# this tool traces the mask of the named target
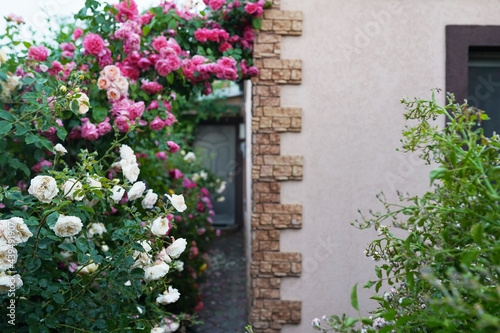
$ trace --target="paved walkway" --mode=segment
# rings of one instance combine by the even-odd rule
[[[195,328],[194,332],[199,333],[241,333],[245,332],[245,327],[248,323],[246,285],[246,265],[243,230],[235,231],[223,231],[222,235],[215,238],[214,243],[209,253],[209,266],[206,272],[207,279],[201,287],[201,291],[203,296],[204,308],[199,314],[204,324]]]

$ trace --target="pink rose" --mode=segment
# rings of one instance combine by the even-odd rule
[[[183,176],[182,172],[178,169],[174,169],[169,171],[169,174],[172,178],[177,179],[182,178]]]
[[[37,47],[33,46],[30,46],[28,53],[28,59],[38,61],[44,61],[47,59],[48,55],[48,50],[46,47],[42,46]]]
[[[68,135],[68,138],[71,139],[77,139],[81,138],[81,126],[77,126],[73,127]]]
[[[167,159],[167,155],[166,152],[157,152],[159,153],[155,153],[155,155],[158,159],[162,160],[166,160]]]
[[[92,124],[90,121],[86,121],[83,125],[81,129],[82,137],[83,138],[90,141],[93,141],[98,139],[99,135],[96,125]]]
[[[109,133],[112,129],[112,127],[109,122],[109,117],[105,117],[107,118],[102,122],[98,124],[97,129],[99,136],[103,136]]]
[[[150,128],[155,131],[157,131],[163,129],[165,126],[165,124],[163,120],[157,116],[156,117],[150,124]]]
[[[59,61],[54,61],[50,63],[52,64],[52,68],[48,69],[48,74],[55,76],[61,71],[63,71],[63,67]]]
[[[95,56],[99,55],[103,50],[104,52],[104,41],[99,35],[91,33],[88,33],[84,38],[83,43],[82,43],[84,47],[86,52],[90,54]]]
[[[218,49],[219,49],[220,53],[221,51],[222,53],[227,51],[228,50],[233,48],[231,44],[227,42],[225,42],[221,44]]]
[[[205,197],[209,197],[210,195],[209,191],[206,188],[202,188],[200,191],[201,195]]]
[[[176,153],[180,148],[179,145],[172,141],[167,141],[168,148],[169,146],[168,152],[172,153]]]
[[[109,66],[104,67],[104,71],[105,75],[110,81],[114,81],[115,80],[121,76],[120,68],[116,66],[112,65],[107,65]]]
[[[126,132],[130,129],[129,120],[127,117],[123,116],[120,116],[115,119],[115,123],[119,132],[123,133]]]
[[[154,36],[152,45],[154,49],[158,52],[160,52],[161,49],[168,46],[168,42],[165,36],[158,36],[160,37],[155,37]]]
[[[116,100],[120,99],[121,95],[119,91],[118,90],[114,88],[110,88],[107,92],[107,95],[108,99],[113,101]]]
[[[129,113],[129,117],[131,120],[135,120],[137,118],[141,118],[142,115],[145,109],[145,105],[143,101],[141,101],[139,102],[134,103],[130,106]]]
[[[60,44],[61,50],[65,51],[69,51],[71,52],[75,51],[76,48],[74,44],[72,43],[62,43]]]
[[[220,8],[224,5],[226,1],[224,0],[210,0],[208,5],[214,10],[218,10]]]
[[[42,158],[40,162],[36,163],[31,169],[33,171],[37,173],[39,173],[41,172],[43,167],[46,166],[50,167],[49,168],[53,166],[53,163]]]
[[[73,32],[73,39],[76,40],[83,35],[83,30],[80,28],[76,28]]]
[[[247,74],[250,76],[257,76],[259,75],[259,71],[256,66],[252,66],[248,68]]]
[[[149,82],[143,81],[141,87],[141,89],[145,91],[146,93],[154,95],[163,89],[163,86],[160,84],[156,82]]]
[[[199,28],[201,29],[196,30],[194,34],[195,39],[200,42],[203,43],[207,42],[207,29],[203,28],[204,29]]]
[[[120,22],[125,22],[128,20],[132,20],[136,18],[139,14],[137,5],[134,0],[125,0],[113,6],[119,11],[115,17],[116,20]]]
[[[246,12],[250,15],[254,16],[255,17],[259,17],[263,12],[263,4],[260,0],[259,2],[255,3],[248,2],[245,7],[244,6]]]
[[[173,123],[176,121],[176,117],[171,113],[168,113],[167,119],[165,120],[165,124],[166,126],[170,126],[174,124]]]
[[[159,75],[163,76],[167,76],[171,71],[172,73],[172,67],[171,69],[169,62],[166,60],[168,59],[161,59],[157,61],[155,65],[155,69],[158,71]]]
[[[149,68],[152,64],[150,60],[147,58],[141,58],[138,62],[137,64],[139,68],[144,69],[149,69]]]

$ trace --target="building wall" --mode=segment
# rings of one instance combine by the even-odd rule
[[[268,83],[279,97],[268,102],[280,107],[293,107],[301,123],[295,130],[289,126],[268,137],[277,139],[277,148],[269,148],[269,143],[261,142],[259,133],[267,129],[260,107],[266,90],[262,81],[254,81],[254,148],[253,165],[259,169],[253,180],[254,214],[252,225],[253,283],[256,290],[267,289],[254,283],[264,276],[272,276],[272,271],[266,272],[266,262],[260,254],[259,237],[276,236],[274,252],[295,254],[289,258],[298,265],[296,274],[284,273],[276,280],[279,299],[290,301],[302,317],[284,322],[270,318],[253,318],[263,325],[257,332],[313,332],[310,323],[313,318],[331,314],[354,313],[350,305],[350,290],[355,283],[364,284],[369,278],[374,279],[373,262],[362,254],[366,243],[377,235],[372,231],[360,231],[349,224],[359,217],[358,208],[368,215],[368,209],[382,209],[375,196],[381,190],[392,202],[397,200],[396,189],[418,195],[428,189],[430,167],[423,165],[417,158],[397,152],[404,123],[404,107],[399,103],[402,97],[430,97],[430,88],[445,88],[445,25],[500,25],[500,2],[493,0],[428,0],[414,1],[364,0],[352,1],[330,0],[275,0],[275,9],[301,13],[301,36],[278,35],[279,47],[259,46],[270,42],[257,38],[256,58],[276,53],[274,58],[296,60],[286,64],[301,70],[300,80],[291,85],[289,81]],[[303,173],[296,178],[263,178],[259,157],[263,146],[280,156],[298,156],[294,161]],[[287,225],[276,232],[272,230],[263,235],[262,206],[266,200],[280,205],[291,214],[300,213],[297,226]],[[263,302],[263,296],[253,293],[253,309],[277,308],[281,303]],[[362,312],[368,312],[375,304],[368,302],[366,290],[360,292]],[[289,119],[293,118],[293,111],[283,111]],[[265,183],[276,184],[274,193]],[[278,221],[279,216],[273,216],[270,222]],[[269,20],[276,14],[264,16]],[[444,93],[439,99],[444,103]]]

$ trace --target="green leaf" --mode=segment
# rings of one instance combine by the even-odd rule
[[[355,310],[359,311],[358,301],[357,292],[357,285],[356,283],[352,289],[351,294],[351,304]]]
[[[10,122],[4,121],[0,121],[0,136],[2,136],[8,133],[12,128],[12,124]]]
[[[380,267],[376,266],[375,267],[375,271],[376,275],[378,278],[382,278],[382,273]]]
[[[52,212],[47,218],[47,223],[50,228],[54,227],[59,217],[59,213],[57,212]]]
[[[81,252],[83,253],[87,253],[88,249],[88,241],[85,239],[80,237],[80,238],[77,239],[76,244],[76,245]]]
[[[0,110],[0,118],[4,119],[11,122],[15,121],[17,118],[9,112],[4,110]]]
[[[60,243],[58,247],[64,250],[72,252],[77,252],[77,250],[74,244],[68,243]]]
[[[167,81],[169,84],[173,84],[174,80],[174,73],[172,72],[173,73],[169,73],[166,77]]]
[[[59,138],[64,141],[68,133],[67,132],[64,128],[60,127],[59,126],[56,130],[56,133]]]
[[[64,296],[61,294],[57,293],[52,296],[53,300],[58,304],[63,304],[65,300],[64,301]]]
[[[103,122],[108,115],[109,111],[108,108],[101,106],[97,106],[92,108],[92,115],[95,121],[98,122]]]
[[[28,144],[32,144],[36,142],[38,140],[37,136],[32,133],[28,133],[25,138],[25,143]]]
[[[471,235],[474,241],[478,244],[483,244],[484,226],[482,223],[476,223],[472,228]]]
[[[258,30],[261,29],[262,25],[262,18],[258,17],[260,18],[252,18],[252,24],[253,28],[258,29]]]
[[[34,272],[40,268],[41,264],[41,260],[37,257],[28,257],[25,262],[25,267],[30,273]]]
[[[22,124],[16,123],[18,124],[15,124],[16,131],[16,135],[19,136],[23,136],[24,134],[30,130],[30,128],[26,127]]]
[[[143,35],[145,36],[148,35],[151,29],[151,27],[149,26],[144,26],[142,30],[143,31]]]
[[[178,27],[178,23],[175,19],[171,19],[168,24],[168,29],[176,29]]]
[[[430,184],[432,185],[433,181],[437,179],[442,179],[446,177],[449,173],[450,171],[445,167],[438,167],[430,172]]]

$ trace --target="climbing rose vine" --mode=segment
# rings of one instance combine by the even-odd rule
[[[204,306],[198,295],[196,281],[206,268],[206,257],[202,255],[215,232],[212,226],[214,192],[223,193],[224,183],[202,168],[200,162],[183,140],[191,134],[175,130],[180,110],[178,100],[187,101],[211,94],[214,81],[244,79],[259,73],[252,64],[253,28],[259,28],[265,2],[209,0],[206,12],[196,13],[166,1],[140,14],[134,0],[110,4],[89,0],[71,23],[62,25],[53,38],[40,42],[19,39],[19,28],[24,22],[20,16],[10,15],[7,19],[7,30],[0,38],[0,184],[0,300],[2,304],[0,326],[2,332],[72,332],[76,331],[121,332],[172,332],[196,323],[193,310]]]

